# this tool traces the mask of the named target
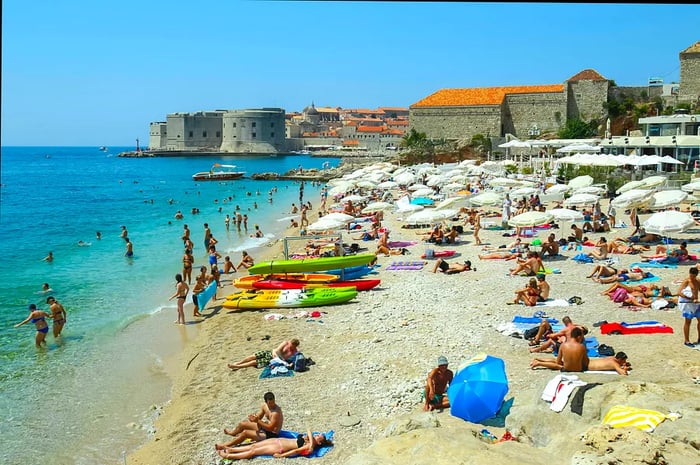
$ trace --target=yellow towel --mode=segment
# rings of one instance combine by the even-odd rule
[[[646,432],[653,432],[656,427],[662,422],[667,419],[675,420],[677,416],[672,414],[666,415],[660,412],[651,410],[647,410],[629,406],[618,405],[609,409],[603,420],[603,424],[610,425],[615,428],[628,427],[634,427]]]

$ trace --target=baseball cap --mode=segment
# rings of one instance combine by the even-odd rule
[[[445,356],[441,356],[439,357],[438,358],[437,364],[438,366],[443,365],[448,365],[448,361],[446,357]]]

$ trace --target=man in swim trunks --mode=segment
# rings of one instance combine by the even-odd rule
[[[425,399],[423,408],[426,412],[437,409],[450,408],[449,400],[446,394],[447,388],[452,381],[453,377],[453,372],[448,369],[448,362],[445,356],[438,357],[437,367],[431,370],[427,378],[426,386],[424,392]]]
[[[217,450],[237,445],[248,439],[255,441],[260,441],[272,438],[278,438],[283,422],[283,416],[281,408],[276,404],[275,397],[271,391],[264,394],[264,402],[261,406],[260,411],[255,414],[249,414],[247,420],[240,421],[234,430],[224,429],[224,433],[235,437],[231,441],[221,444],[215,444]]]
[[[571,337],[559,347],[558,354],[556,360],[535,358],[531,362],[530,367],[534,369],[540,367],[571,372],[582,372],[589,369],[589,360],[586,347],[583,342],[584,340],[584,334],[580,327],[574,327],[571,331]]]
[[[591,358],[588,365],[588,370],[595,371],[615,371],[621,375],[628,375],[628,370],[630,369],[630,365],[627,361],[627,355],[623,352],[619,352],[614,356],[599,358]]]
[[[128,257],[133,257],[133,245],[128,237],[126,238],[124,238],[126,242],[126,249],[125,256]]]
[[[465,261],[461,264],[457,263],[450,264],[442,258],[438,258],[435,265],[433,269],[433,273],[437,273],[438,267],[444,274],[454,274],[459,273],[465,271],[472,271],[471,264],[469,260]]]
[[[695,266],[688,269],[688,276],[681,284],[678,289],[678,305],[684,319],[683,333],[684,335],[684,345],[691,348],[700,343],[700,304],[698,304],[698,298],[700,287],[700,281],[698,281],[698,270]],[[695,343],[691,343],[689,339],[690,327],[694,317],[697,321],[698,338]]]

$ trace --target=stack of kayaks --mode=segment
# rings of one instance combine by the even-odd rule
[[[229,295],[223,304],[223,308],[238,309],[292,308],[322,306],[339,304],[349,301],[357,295],[356,287],[338,287],[334,288],[322,287],[314,288],[279,290],[248,290]]]
[[[365,279],[338,281],[332,281],[325,283],[311,283],[307,281],[299,280],[275,279],[269,279],[265,278],[252,283],[252,287],[256,289],[291,289],[314,288],[326,287],[331,288],[355,287],[357,291],[367,291],[379,285],[381,281],[378,279]]]
[[[274,273],[276,274],[264,275],[249,275],[238,278],[233,281],[233,285],[240,289],[253,289],[255,282],[265,279],[280,280],[287,280],[303,282],[310,284],[327,283],[338,281],[341,276],[334,274],[323,274],[317,273],[313,274],[297,273]]]
[[[345,269],[352,267],[367,265],[376,259],[376,255],[372,254],[358,254],[345,256],[317,258],[286,260],[276,260],[260,263],[253,266],[248,269],[249,273],[254,274],[262,274],[266,275],[276,273],[302,273],[325,272],[326,270]]]

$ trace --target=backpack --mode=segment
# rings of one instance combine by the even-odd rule
[[[524,339],[530,339],[534,338],[537,334],[539,329],[539,327],[534,327],[524,331],[523,334]]]
[[[615,351],[614,351],[613,347],[609,346],[605,344],[601,344],[598,348],[598,354],[602,356],[611,356],[615,355]]]
[[[568,299],[568,303],[571,304],[581,305],[583,302],[582,298],[578,296],[574,296]]]
[[[292,366],[293,371],[300,372],[307,371],[308,369],[306,362],[306,359],[302,353],[298,352],[294,357],[292,362],[293,366],[293,368]]]

